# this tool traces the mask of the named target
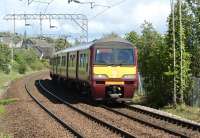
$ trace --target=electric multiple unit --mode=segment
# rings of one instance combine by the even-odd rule
[[[95,100],[108,100],[112,99],[119,100],[129,100],[133,97],[134,93],[138,86],[137,57],[137,50],[132,44],[125,40],[118,38],[113,39],[103,39],[88,43],[77,46],[71,47],[64,50],[58,52],[54,54],[50,61],[51,67],[50,76],[55,80],[64,81],[64,84],[72,87],[75,86],[81,92],[89,95]]]

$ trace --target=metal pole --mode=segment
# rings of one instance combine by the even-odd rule
[[[42,23],[41,12],[40,13],[40,36],[42,39]]]
[[[171,8],[172,18],[172,22],[173,36],[173,56],[174,60],[173,63],[174,75],[174,79],[173,77],[174,81],[174,87],[173,100],[175,107],[177,103],[176,98],[177,100],[176,93],[176,53],[175,40],[176,42],[175,37],[175,19],[174,10],[175,12],[174,7],[174,0],[170,0],[171,2]]]
[[[15,14],[14,14],[13,27],[13,34],[14,32],[13,37],[13,41],[12,39],[13,42],[11,46],[11,69],[12,71],[13,64],[14,52],[13,45],[15,45],[15,35],[16,29],[15,31],[16,27],[15,18]]]
[[[180,37],[180,48],[181,52],[180,50],[181,57],[180,61],[181,60],[180,64],[181,68],[180,79],[181,86],[180,87],[180,98],[182,104],[183,102],[183,52],[182,54],[183,50],[182,35],[183,31],[182,33],[182,11],[181,13],[182,9],[181,11],[182,5],[181,6],[182,2],[183,1],[179,0],[179,20],[180,34],[179,33]]]

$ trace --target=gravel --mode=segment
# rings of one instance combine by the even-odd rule
[[[18,99],[16,103],[10,104],[5,106],[6,110],[6,114],[2,117],[0,119],[1,124],[0,125],[0,130],[6,134],[8,134],[12,137],[19,138],[28,138],[32,137],[45,138],[55,138],[62,137],[64,138],[73,137],[73,136],[70,132],[65,129],[53,119],[36,104],[30,97],[26,92],[24,88],[24,85],[26,81],[26,77],[22,79],[17,79],[16,81],[12,82],[7,92],[5,93],[4,98],[14,98]],[[47,78],[49,74],[45,73],[39,73],[29,76],[32,77],[34,83],[34,80],[42,77],[43,78]]]
[[[47,94],[41,91],[42,90],[38,91],[36,87],[31,85],[32,95],[38,99],[42,104],[52,112],[55,114],[70,126],[74,128],[80,133],[84,136],[90,138],[99,137],[97,138],[114,137],[122,137],[118,134],[117,134],[106,128],[91,120],[77,112],[63,104],[60,103],[53,98]]]
[[[170,123],[166,121],[158,119],[157,119],[154,117],[148,116],[150,115],[146,115],[142,113],[141,113],[125,108],[117,108],[116,110],[126,114],[130,116],[133,116],[142,120],[144,120],[148,122],[150,122],[154,124],[159,124],[157,125],[162,126],[171,130],[173,130],[179,132],[183,134],[187,134],[190,137],[200,137],[200,133],[198,131],[194,131],[191,129],[185,128],[187,127],[177,126],[177,124]]]
[[[88,112],[88,113],[92,114],[105,121],[110,123],[111,124],[117,126],[117,127],[127,131],[128,132],[132,134],[136,134],[139,137],[156,137],[160,138],[161,137],[165,138],[170,137],[176,137],[174,136],[169,134],[163,131],[155,129],[139,123],[135,121],[129,119],[120,115],[118,115],[103,108],[99,107],[92,107],[86,104],[78,104],[76,106],[83,110]]]
[[[43,85],[54,93],[71,103],[75,106],[79,107],[79,109],[86,111],[86,112],[95,116],[100,119],[109,123],[112,125],[117,126],[117,127],[127,131],[128,132],[138,136],[139,137],[175,137],[163,131],[155,129],[151,127],[149,127],[135,121],[133,121],[127,118],[116,114],[102,108],[96,106],[92,104],[84,104],[84,101],[80,98],[81,99],[76,98],[76,99],[71,98],[71,97],[68,90],[65,90],[58,86],[53,86],[51,81],[47,80],[46,80],[42,82]],[[65,96],[68,95],[68,97]]]

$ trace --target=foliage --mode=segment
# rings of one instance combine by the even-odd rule
[[[199,45],[200,41],[200,30],[199,26],[200,16],[200,11],[199,2],[186,0],[188,2],[183,2],[182,7],[182,28],[180,25],[179,7],[179,3],[175,3],[175,36],[176,40],[175,43],[176,57],[176,62],[175,71],[173,63],[174,62],[173,45],[172,15],[171,13],[168,19],[168,30],[167,35],[163,36],[156,32],[151,23],[145,22],[142,26],[142,32],[140,37],[135,31],[126,34],[126,39],[128,40],[138,47],[139,51],[139,70],[144,78],[144,86],[146,93],[146,99],[151,105],[159,107],[173,103],[174,76],[176,76],[176,85],[177,99],[178,103],[183,104],[189,104],[188,101],[190,93],[191,85],[191,74],[196,77],[200,75],[200,49]],[[182,80],[182,84],[181,81],[181,45],[182,47]]]
[[[18,72],[21,74],[25,74],[27,70],[27,68],[26,64],[21,64],[18,68]]]
[[[4,106],[0,105],[0,115],[5,112],[5,110]]]
[[[60,38],[55,41],[56,48],[55,46],[56,50],[57,51],[61,50],[70,46],[70,43],[65,39]]]
[[[167,112],[171,113],[175,115],[181,116],[181,117],[189,119],[200,123],[200,117],[199,119],[200,113],[200,108],[187,106],[179,105],[175,107],[171,105],[169,106],[165,106],[162,110],[166,111]]]
[[[54,39],[53,39],[49,37],[45,37],[46,41],[49,43],[54,43]]]
[[[44,68],[45,67],[42,61],[40,61],[36,53],[33,49],[20,49],[13,52],[15,53],[14,55],[14,59],[16,62],[15,66],[20,74],[24,74],[28,69],[29,68],[31,68],[33,70],[40,70]]]
[[[176,80],[176,84],[177,98],[178,102],[182,104],[186,102],[187,100],[187,96],[189,95],[189,91],[191,83],[190,76],[190,67],[191,61],[190,57],[191,53],[191,46],[190,42],[191,38],[192,30],[190,19],[191,21],[193,16],[189,15],[188,7],[186,3],[183,3],[182,8],[182,29],[181,27],[182,31],[180,29],[180,25],[179,8],[179,4],[178,2],[175,6],[175,36],[176,40],[175,44],[176,54],[176,63],[175,70],[174,72],[173,59],[173,48],[172,43],[173,45],[172,24],[172,15],[170,15],[168,20],[169,26],[168,32],[166,38],[166,42],[168,46],[167,49],[169,60],[168,73],[172,73],[171,76],[172,78],[175,74]],[[182,84],[181,81],[181,46],[180,42],[182,41],[182,50],[183,54],[182,59]],[[173,81],[170,81],[170,84],[172,88],[173,86]],[[180,36],[182,36],[182,40],[181,41]],[[173,91],[172,89],[171,87],[171,91]]]
[[[166,50],[166,46],[164,37],[162,36],[157,32],[156,32],[151,23],[146,22],[141,26],[142,28],[142,35],[141,35],[138,48],[139,48],[139,70],[144,78],[144,88],[145,88],[148,99],[147,99],[149,103],[153,106],[158,106],[156,107],[163,106],[171,101],[171,97],[170,99],[171,94],[168,90],[168,81],[171,79],[164,73],[168,70],[167,65],[166,60],[167,62]]]
[[[126,40],[130,41],[133,45],[138,46],[139,40],[139,35],[134,31],[132,31],[128,33],[125,35]]]
[[[13,37],[14,44],[16,44],[20,42],[21,40],[22,42],[22,40],[21,36],[17,35]]]
[[[12,99],[4,99],[0,100],[0,105],[5,105],[13,103],[17,101],[17,99],[10,98]]]
[[[7,45],[1,44],[0,45],[0,70],[1,70],[8,74],[10,71],[11,57],[11,51],[8,47]]]
[[[107,39],[112,38],[121,37],[119,35],[113,32],[109,33],[111,34],[105,34],[101,37]]]
[[[190,16],[193,18],[188,21],[191,27],[190,30],[192,32],[188,38],[190,38],[191,51],[192,59],[191,67],[193,76],[198,77],[200,77],[200,59],[199,61],[200,55],[200,23],[200,1],[194,0],[186,0],[186,2],[188,5]],[[186,29],[188,29],[188,26],[186,26]]]

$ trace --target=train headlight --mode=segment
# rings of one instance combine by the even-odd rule
[[[92,78],[97,79],[107,79],[109,77],[107,75],[103,74],[94,74],[94,77]]]
[[[134,74],[127,74],[122,77],[125,79],[135,79],[136,77],[136,75]]]

